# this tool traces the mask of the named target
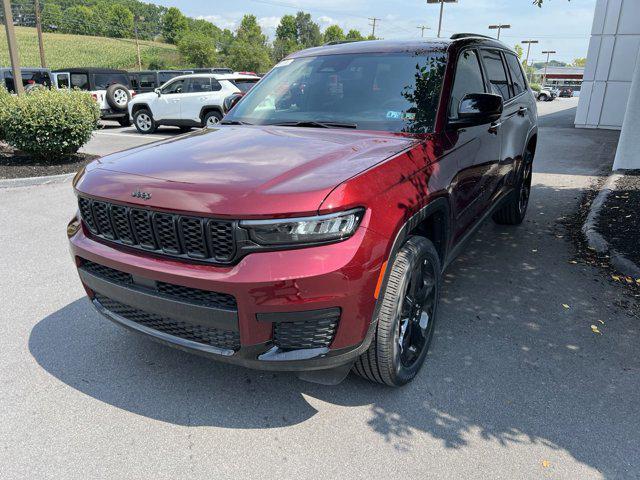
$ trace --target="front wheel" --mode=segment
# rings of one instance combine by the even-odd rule
[[[538,98],[539,101],[543,101],[543,102],[548,100],[548,96],[545,94],[541,94]]]
[[[156,131],[157,126],[150,111],[146,109],[141,109],[136,112],[133,117],[135,126],[138,131],[143,134],[150,134]]]
[[[425,361],[434,331],[441,280],[441,265],[438,253],[430,240],[419,236],[410,236],[390,263],[389,279],[383,297],[378,301],[382,302],[378,316],[375,336],[369,348],[355,363],[354,370],[358,375],[375,382],[392,386],[401,386],[413,380]]]

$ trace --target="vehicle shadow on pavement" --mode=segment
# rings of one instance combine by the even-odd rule
[[[640,437],[640,325],[624,295],[587,266],[571,263],[571,248],[557,220],[581,190],[535,185],[528,218],[520,229],[487,224],[445,275],[439,322],[425,366],[412,384],[400,389],[385,388],[352,376],[340,385],[329,387],[302,382],[293,375],[252,371],[174,350],[118,328],[95,313],[86,299],[79,299],[41,320],[32,330],[28,349],[42,368],[62,382],[99,401],[148,418],[179,425],[255,429],[293,426],[313,418],[324,403],[364,409],[367,427],[401,452],[420,448],[424,435],[440,441],[446,448],[462,450],[480,441],[509,445],[542,445],[565,452],[609,478],[629,476],[638,466],[637,447]],[[348,410],[338,412],[346,422],[353,422]],[[591,324],[597,326],[601,334],[593,333]],[[558,197],[549,208],[549,196]]]

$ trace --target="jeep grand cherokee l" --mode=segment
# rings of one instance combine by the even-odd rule
[[[536,103],[515,53],[499,41],[472,35],[456,35],[450,40],[410,42],[373,41],[325,46],[296,52],[277,64],[217,125],[185,136],[111,155],[95,161],[73,179],[80,209],[68,227],[71,249],[82,282],[93,304],[108,320],[167,344],[227,362],[260,369],[297,371],[302,378],[328,383],[340,381],[351,370],[373,381],[398,387],[412,380],[424,362],[434,331],[443,271],[480,224],[489,217],[501,224],[520,224],[527,210],[537,133]]]

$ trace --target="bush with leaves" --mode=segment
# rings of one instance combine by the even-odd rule
[[[28,154],[34,158],[52,163],[61,161],[73,154],[90,139],[92,132],[97,126],[100,115],[100,110],[98,105],[89,93],[77,90],[69,91],[62,90],[36,89],[32,93],[14,98],[7,111],[7,117],[3,122],[6,141],[11,146]]]
[[[534,91],[539,93],[541,90],[541,86],[539,84],[535,83],[531,83],[530,86],[530,88]]]
[[[6,89],[3,85],[0,85],[0,141],[4,141],[5,137],[4,129],[7,121],[8,121],[10,109],[13,102],[14,98]]]

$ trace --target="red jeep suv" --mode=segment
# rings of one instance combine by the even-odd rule
[[[371,380],[396,387],[412,380],[424,362],[434,331],[442,273],[477,227],[490,216],[500,224],[520,224],[527,210],[537,133],[536,104],[516,54],[502,43],[479,35],[459,34],[448,40],[410,41],[370,41],[329,45],[297,52],[283,60],[232,108],[221,123],[194,133],[104,157],[79,172],[73,183],[80,209],[67,228],[72,254],[87,294],[97,310],[115,323],[164,343],[219,360],[253,368],[297,372],[301,378],[330,384],[342,380],[350,370]]]

